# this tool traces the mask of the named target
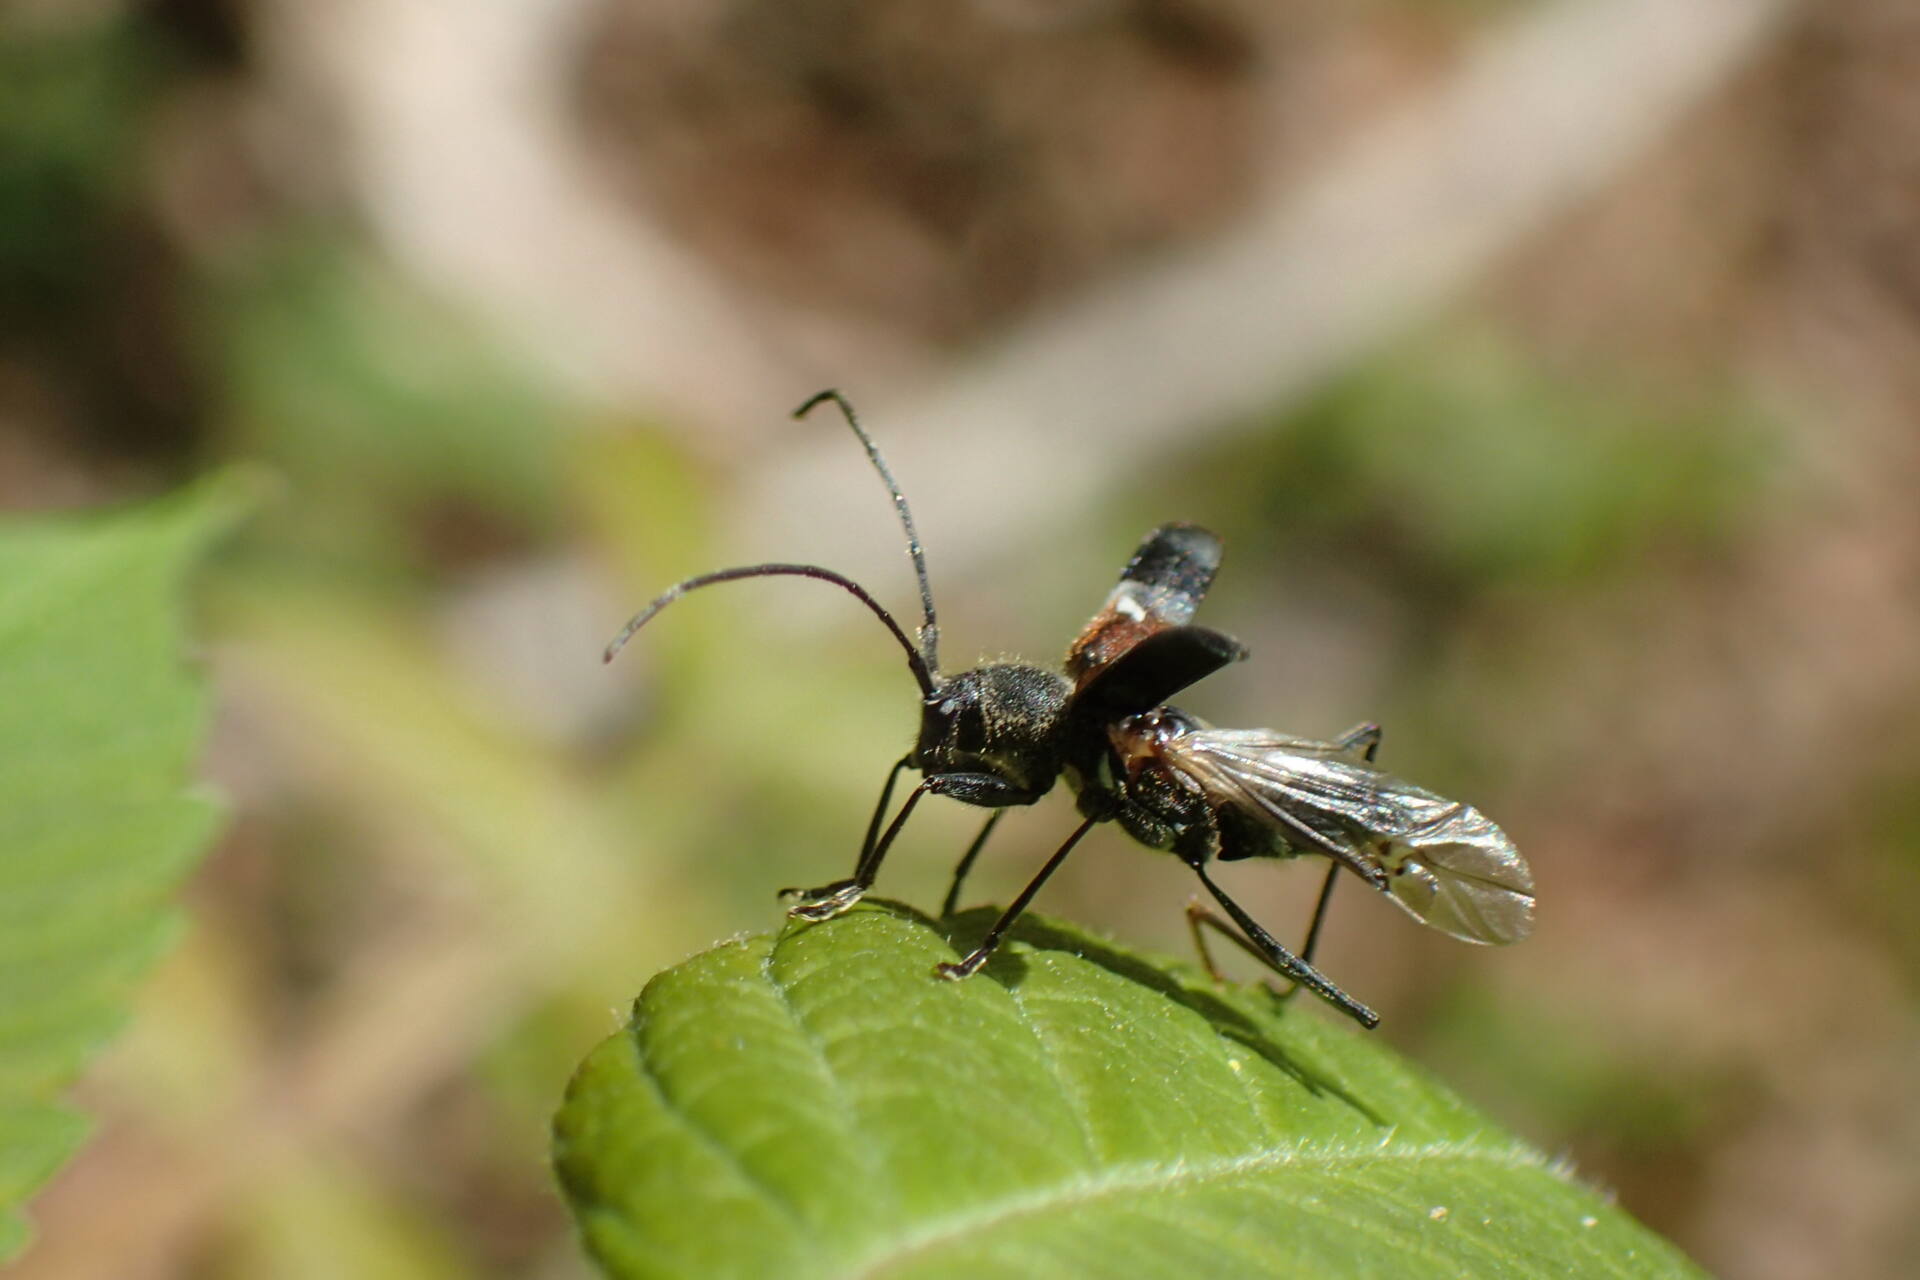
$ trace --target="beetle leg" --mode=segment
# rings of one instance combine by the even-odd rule
[[[1239,928],[1254,954],[1278,973],[1313,991],[1369,1029],[1378,1025],[1379,1018],[1377,1014],[1351,997],[1309,964],[1290,953],[1207,876],[1204,866],[1195,866],[1194,870],[1204,886]]]
[[[929,775],[922,786],[933,794],[948,796],[976,806],[996,808],[1032,804],[1045,793],[1031,790],[989,773],[942,773]]]
[[[910,757],[902,757],[889,771],[864,836],[859,854],[856,860],[856,876],[860,867],[864,865],[874,846],[897,779],[901,771],[909,766]],[[809,890],[797,887],[787,887],[779,890],[776,896],[781,899],[796,898],[809,898],[818,894],[819,890]]]
[[[942,918],[953,915],[956,909],[964,881],[978,856],[998,822],[1006,812],[1006,808],[997,808],[990,814],[980,832],[969,846],[955,868],[949,890],[943,902],[941,913]]]
[[[1041,887],[1096,821],[1090,818],[1083,821],[1049,859],[1039,872],[989,930],[977,947],[958,963],[942,963],[936,966],[936,975],[952,981],[970,976],[983,966],[997,948],[1005,932],[1024,911]]]
[[[800,901],[788,910],[788,916],[811,921],[821,921],[841,914],[857,903],[872,886],[881,862],[921,797],[929,791],[930,781],[922,781],[907,797],[898,813],[877,841],[865,851],[852,879],[834,882],[799,894]]]
[[[1242,950],[1270,966],[1267,955],[1232,928],[1200,900],[1197,895],[1189,899],[1185,912],[1191,937],[1203,968],[1217,984],[1227,980],[1214,961],[1203,930],[1211,929]],[[1301,963],[1311,964],[1333,885],[1339,872],[1339,864],[1331,864],[1320,891],[1305,943],[1299,957]],[[1275,995],[1282,999],[1290,998],[1300,987],[1296,979],[1285,991],[1276,990]]]

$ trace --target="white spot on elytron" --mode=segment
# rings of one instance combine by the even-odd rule
[[[1445,1206],[1436,1206],[1429,1210],[1429,1219],[1437,1222],[1445,1221],[1448,1216],[1450,1210]]]
[[[1582,1227],[1590,1229],[1596,1226],[1598,1222],[1598,1218],[1591,1216],[1584,1216],[1581,1221]]]
[[[1113,609],[1122,616],[1134,621],[1143,620],[1146,616],[1146,609],[1135,593],[1129,589],[1114,593]]]

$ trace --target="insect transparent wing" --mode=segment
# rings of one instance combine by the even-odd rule
[[[1275,827],[1292,846],[1330,853],[1384,892],[1417,919],[1462,940],[1501,944],[1517,942],[1531,932],[1534,900],[1530,870],[1505,834],[1480,812],[1375,770],[1334,744],[1289,737],[1266,730],[1202,729],[1170,739],[1161,749],[1170,763],[1188,774],[1216,799],[1224,799]]]
[[[1226,801],[1273,827],[1290,847],[1333,855],[1368,882],[1384,889],[1384,872],[1364,836],[1368,829],[1364,819],[1376,794],[1363,773],[1352,777],[1336,766],[1354,763],[1332,744],[1288,737],[1266,730],[1221,730],[1204,728],[1171,737],[1160,748],[1168,763],[1191,776],[1215,801]]]
[[[1520,941],[1532,931],[1534,904],[1533,884],[1528,867],[1505,834],[1476,808],[1452,802],[1419,827],[1387,844],[1383,857],[1390,875],[1388,889],[1392,899],[1416,918],[1455,937],[1470,941],[1503,944]]]

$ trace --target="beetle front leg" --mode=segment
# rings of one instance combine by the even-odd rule
[[[855,877],[866,864],[881,834],[881,824],[884,818],[899,774],[911,765],[911,756],[898,760],[889,771],[867,827],[856,862]],[[850,879],[813,889],[794,887],[783,887],[776,893],[779,899],[798,899],[805,903],[829,898],[854,881]]]
[[[909,795],[883,834],[864,851],[853,877],[799,893],[799,901],[787,911],[790,917],[817,922],[842,914],[856,904],[873,885],[881,863],[921,797],[928,794],[951,796],[970,804],[996,808],[1034,803],[1043,793],[1020,787],[990,774],[952,773],[927,776]]]
[[[931,793],[950,797],[978,807],[998,808],[1034,804],[1045,792],[1023,787],[992,774],[982,773],[945,773],[928,776],[922,786]]]
[[[872,886],[882,860],[922,796],[930,791],[930,779],[916,786],[903,803],[901,809],[878,840],[865,850],[852,878],[834,882],[799,894],[800,901],[788,909],[789,917],[818,922],[842,914],[856,904]]]

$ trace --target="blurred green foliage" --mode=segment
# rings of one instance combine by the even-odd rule
[[[1752,1102],[1752,1085],[1721,1066],[1652,1056],[1644,1048],[1615,1042],[1572,1011],[1548,1007],[1517,1008],[1491,1000],[1485,992],[1462,984],[1445,991],[1430,1010],[1429,1054],[1436,1067],[1467,1086],[1497,1089],[1505,1099],[1504,1111],[1523,1125],[1579,1134],[1590,1159],[1605,1154],[1651,1164],[1668,1160],[1698,1145],[1709,1132],[1731,1125]]]
[[[432,512],[470,509],[510,545],[553,532],[560,500],[561,456],[572,417],[456,307],[429,297],[332,233],[287,233],[230,275],[210,284],[200,306],[221,371],[225,419],[233,438],[224,445],[270,461],[298,486],[286,513],[284,551],[320,555],[330,548],[374,570],[410,560]]]
[[[1747,509],[1778,455],[1757,412],[1729,394],[1633,392],[1599,373],[1550,369],[1497,327],[1451,325],[1379,354],[1261,433],[1263,466],[1221,471],[1226,506],[1288,532],[1398,561],[1430,598],[1470,601],[1475,593],[1518,587],[1539,589],[1634,569],[1661,545],[1712,545]]]
[[[14,325],[39,324],[66,311],[95,288],[99,269],[114,256],[116,223],[138,193],[144,114],[164,76],[155,51],[133,24],[104,23],[82,28],[0,29],[0,314]]]

